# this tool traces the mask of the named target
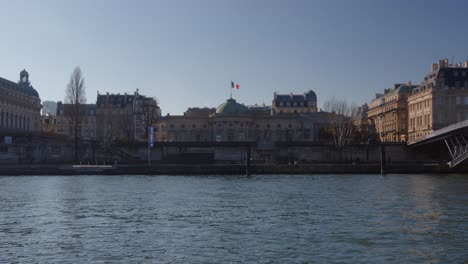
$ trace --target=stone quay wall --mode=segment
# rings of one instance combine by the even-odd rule
[[[149,151],[145,143],[123,143],[105,148],[97,142],[85,141],[79,143],[79,164],[147,164],[149,156],[152,164],[246,164],[249,156],[251,164],[267,165],[272,164],[278,165],[299,164],[349,164],[380,163],[382,146],[378,144],[357,144],[348,146],[342,149],[336,149],[333,145],[288,143],[284,142],[268,145],[253,144],[249,146],[232,144],[227,146],[214,144],[200,145],[180,144],[165,146],[156,142],[156,146]],[[0,165],[19,165],[34,164],[38,165],[57,164],[75,164],[73,156],[74,145],[72,141],[53,139],[40,139],[31,141],[19,141],[15,144],[8,145],[0,144]],[[386,164],[397,163],[444,163],[449,159],[448,153],[445,149],[417,150],[409,148],[404,144],[384,144],[384,160]]]

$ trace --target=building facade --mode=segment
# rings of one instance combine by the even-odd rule
[[[235,99],[230,98],[224,103],[220,105],[214,110],[206,111],[204,115],[195,115],[190,111],[185,112],[184,115],[178,116],[167,115],[158,121],[156,140],[161,141],[173,142],[182,141],[201,141],[234,142],[244,141],[263,142],[267,143],[272,142],[311,141],[320,141],[321,135],[325,128],[329,126],[330,118],[329,113],[321,112],[313,112],[302,114],[291,112],[287,114],[284,112],[280,114],[273,114],[272,107],[264,106],[247,106],[237,103]]]
[[[363,105],[359,107],[358,107],[356,115],[354,119],[354,125],[356,126],[358,134],[358,137],[360,141],[365,141],[369,139],[370,130],[368,116],[368,112],[369,108],[367,104],[367,103]]]
[[[30,83],[28,71],[24,70],[20,72],[20,79],[18,83],[13,82],[2,78],[0,78],[0,131],[6,135],[12,135],[16,133],[35,133],[40,132],[40,119],[41,101],[37,92]]]
[[[448,60],[445,59],[433,64],[430,72],[425,77],[418,88],[414,90],[408,98],[408,112],[409,140],[413,141],[433,132],[433,131],[464,120],[468,119],[468,60],[461,64],[449,64]]]
[[[97,138],[105,143],[109,143],[115,140],[142,141],[147,140],[147,135],[148,127],[155,126],[156,122],[161,114],[159,106],[154,98],[144,96],[139,94],[138,89],[133,95],[127,94],[122,95],[118,94],[98,94],[96,106],[96,122],[97,120],[96,130]]]
[[[69,138],[74,138],[74,128],[73,117],[69,113],[74,105],[70,104],[64,104],[61,102],[57,102],[57,111],[55,116],[50,116],[50,124],[53,129],[50,132],[63,135]],[[78,137],[82,140],[96,140],[96,104],[81,104],[80,107],[81,115],[80,113],[78,128]]]
[[[368,119],[368,123],[374,125],[379,139],[382,142],[406,142],[408,139],[408,103],[407,98],[417,86],[411,84],[411,81],[406,84],[395,84],[393,89],[389,88],[384,90],[384,94],[377,94],[375,99],[369,104],[369,108],[367,113]]]
[[[303,94],[280,94],[274,93],[274,98],[272,102],[272,115],[285,114],[306,114],[313,113],[317,112],[317,97],[315,93],[311,90]]]

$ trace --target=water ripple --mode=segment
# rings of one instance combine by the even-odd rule
[[[0,263],[278,263],[461,263],[468,261],[468,177],[461,175],[443,177],[435,175],[395,175],[383,177],[375,175],[282,176],[229,177],[225,176],[213,177],[120,176],[116,177],[92,176],[68,177],[0,177]]]

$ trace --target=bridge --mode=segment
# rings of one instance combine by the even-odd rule
[[[452,159],[447,164],[452,168],[456,166],[468,158],[468,119],[460,122],[456,123],[435,131],[422,137],[415,141],[408,142],[408,146],[414,148],[422,147],[426,145],[441,143],[444,142]]]

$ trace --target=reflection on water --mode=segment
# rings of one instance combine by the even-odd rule
[[[19,177],[0,177],[0,262],[76,263],[80,262],[117,263],[217,263],[223,262],[264,263],[366,262],[375,263],[462,263],[468,260],[468,176],[406,175],[377,176],[373,175],[328,176],[280,176],[228,177],[224,176],[188,177],[141,176]]]

